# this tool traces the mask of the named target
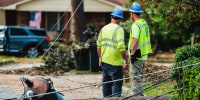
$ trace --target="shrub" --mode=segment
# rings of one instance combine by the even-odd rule
[[[186,88],[176,92],[177,93],[174,98],[176,100],[197,100],[199,95],[199,85],[197,85],[191,86],[189,85],[192,85],[196,83],[200,82],[199,78],[200,76],[200,65],[198,64],[200,60],[200,45],[195,45],[191,46],[185,46],[176,50],[176,55],[174,59],[174,63],[173,68],[182,67],[182,66],[191,65],[190,67],[187,67],[172,71],[174,72],[172,73],[177,73],[177,74],[174,78],[177,84],[174,87],[174,89],[180,89],[184,87],[186,87],[188,88]],[[192,64],[196,64],[194,65],[192,67]],[[190,86],[191,87],[187,87],[187,86]]]
[[[74,67],[74,59],[72,55],[71,50],[72,50],[71,47],[64,45],[66,44],[61,43],[57,43],[59,42],[55,43],[51,50],[49,52],[47,56],[43,58],[45,62],[45,65],[41,67],[44,69],[45,73],[50,74],[48,73],[53,73],[57,74],[58,71],[63,72],[69,71],[69,69],[73,69]]]
[[[86,36],[86,38],[89,42],[97,39],[97,29],[95,25],[91,24],[87,24],[86,26],[86,30],[82,33]]]
[[[120,26],[124,29],[124,35],[126,47],[128,47],[128,43],[129,39],[130,31],[132,23],[130,20],[126,20],[125,22],[120,22]]]
[[[192,57],[194,57],[199,58],[200,56],[200,45],[199,44],[197,45],[189,46],[185,46],[176,50],[176,55],[174,59],[174,61],[175,63],[183,61]]]

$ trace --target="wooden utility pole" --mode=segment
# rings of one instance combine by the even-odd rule
[[[82,0],[71,0],[72,7],[71,11],[71,15],[73,15],[72,19],[71,23],[72,21],[72,38],[78,39],[79,41],[83,42],[85,40],[85,36],[83,35],[83,31],[84,32],[86,28],[85,23],[85,17],[84,8]],[[78,6],[78,9],[75,13],[75,11],[77,8]],[[80,4],[81,2],[81,6]]]

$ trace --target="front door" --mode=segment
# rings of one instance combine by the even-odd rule
[[[3,52],[4,51],[5,41],[6,41],[5,38],[6,40],[5,33],[7,28],[5,27],[7,26],[0,26],[0,52]]]

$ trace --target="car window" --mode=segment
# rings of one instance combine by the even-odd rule
[[[2,32],[6,29],[0,29],[0,32]]]
[[[31,32],[36,35],[42,36],[46,36],[46,31],[44,30],[34,30],[30,29]]]
[[[27,35],[27,34],[24,29],[12,28],[11,29],[11,35]]]
[[[0,27],[0,35],[5,33],[6,29],[5,28],[1,29]]]

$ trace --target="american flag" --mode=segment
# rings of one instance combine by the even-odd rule
[[[30,17],[29,26],[34,27],[40,28],[41,23],[42,13],[40,12],[30,12]]]

